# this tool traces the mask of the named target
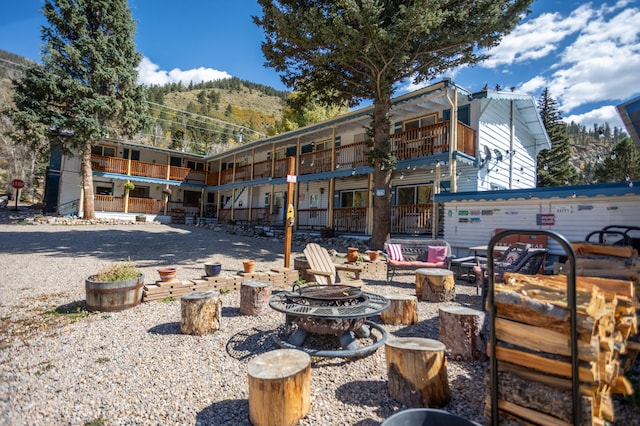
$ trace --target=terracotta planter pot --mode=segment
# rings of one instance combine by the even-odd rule
[[[253,260],[246,260],[244,261],[243,262],[244,272],[247,273],[251,273],[254,271],[254,267],[255,263]]]
[[[166,282],[171,281],[175,279],[176,273],[176,268],[170,267],[166,267],[162,268],[159,268],[158,271],[161,281]]]
[[[347,256],[346,258],[348,262],[355,262],[358,260],[359,254],[358,248],[352,247],[348,247],[347,250]]]
[[[367,255],[368,254],[371,261],[375,261],[378,257],[379,253],[378,251],[367,251]]]

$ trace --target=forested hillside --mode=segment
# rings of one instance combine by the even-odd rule
[[[165,147],[203,154],[217,152],[235,143],[253,141],[274,133],[277,123],[281,118],[288,92],[278,91],[270,87],[234,78],[195,84],[170,83],[163,86],[153,86],[148,88],[149,109],[156,122],[147,137],[147,143]]]

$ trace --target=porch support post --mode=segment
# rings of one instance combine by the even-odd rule
[[[515,127],[515,102],[511,100],[510,105],[510,136],[509,159],[509,189],[513,189],[513,159],[514,155],[513,151],[514,149]]]
[[[368,192],[367,203],[368,209],[367,207],[366,224],[366,228],[365,232],[371,236],[373,232],[373,211],[374,207],[373,205],[374,199],[373,190],[374,192],[373,174],[371,173],[367,175],[368,177]]]
[[[449,100],[451,104],[450,134],[449,149],[449,162],[450,184],[450,191],[453,193],[457,192],[457,161],[453,155],[454,151],[458,151],[458,102],[457,91],[455,89],[446,89],[453,94]]]
[[[200,217],[204,217],[204,213],[205,197],[205,188],[203,188],[201,189],[200,208]]]

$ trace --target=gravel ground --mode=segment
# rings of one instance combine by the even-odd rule
[[[3,273],[0,307],[0,425],[81,425],[90,422],[103,425],[135,424],[140,425],[193,424],[202,425],[248,425],[247,363],[255,356],[277,348],[271,337],[283,324],[285,316],[272,310],[256,318],[239,313],[239,291],[224,294],[221,327],[215,334],[199,337],[180,334],[180,301],[148,302],[122,312],[89,314],[82,312],[85,296],[84,279],[105,264],[130,258],[145,274],[147,284],[155,281],[159,266],[176,266],[178,279],[197,278],[204,274],[203,263],[210,261],[222,261],[224,275],[242,270],[242,259],[255,258],[257,271],[283,266],[283,244],[277,240],[247,237],[190,226],[171,226],[154,224],[65,226],[55,225],[16,225],[5,215],[0,221],[0,269]],[[361,359],[312,358],[311,411],[299,425],[377,425],[395,412],[406,408],[389,397],[387,390],[387,374],[383,348]],[[452,401],[442,409],[482,424],[485,392],[483,381],[486,362],[457,362],[449,358],[447,365]],[[480,308],[475,286],[457,282],[455,303],[418,303],[419,323],[411,326],[385,326],[390,336],[438,337],[438,308],[449,304]],[[404,272],[388,287],[385,281],[367,280],[365,290],[378,294],[393,293],[415,294],[414,275]],[[292,258],[300,254],[302,247],[292,246]],[[79,314],[52,314],[55,309]]]

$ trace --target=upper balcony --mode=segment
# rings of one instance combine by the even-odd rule
[[[286,177],[287,172],[287,158],[259,161],[252,163],[241,165],[207,173],[186,168],[98,155],[92,155],[93,170],[135,176],[147,177],[213,186],[223,185],[238,182],[246,182],[257,179]],[[450,123],[448,121],[404,131],[390,135],[391,151],[400,161],[428,157],[450,151]],[[366,145],[363,141],[322,150],[300,153],[297,157],[297,175],[325,173],[341,168],[350,169],[367,165]],[[472,157],[475,156],[475,130],[461,122],[457,124],[457,142],[456,151],[462,152]]]
[[[168,180],[183,181],[189,174],[191,169],[183,167],[170,166],[133,160],[129,160],[116,157],[103,156],[94,154],[91,158],[93,171],[107,172],[133,176],[148,177]],[[204,178],[200,179],[204,182]]]

